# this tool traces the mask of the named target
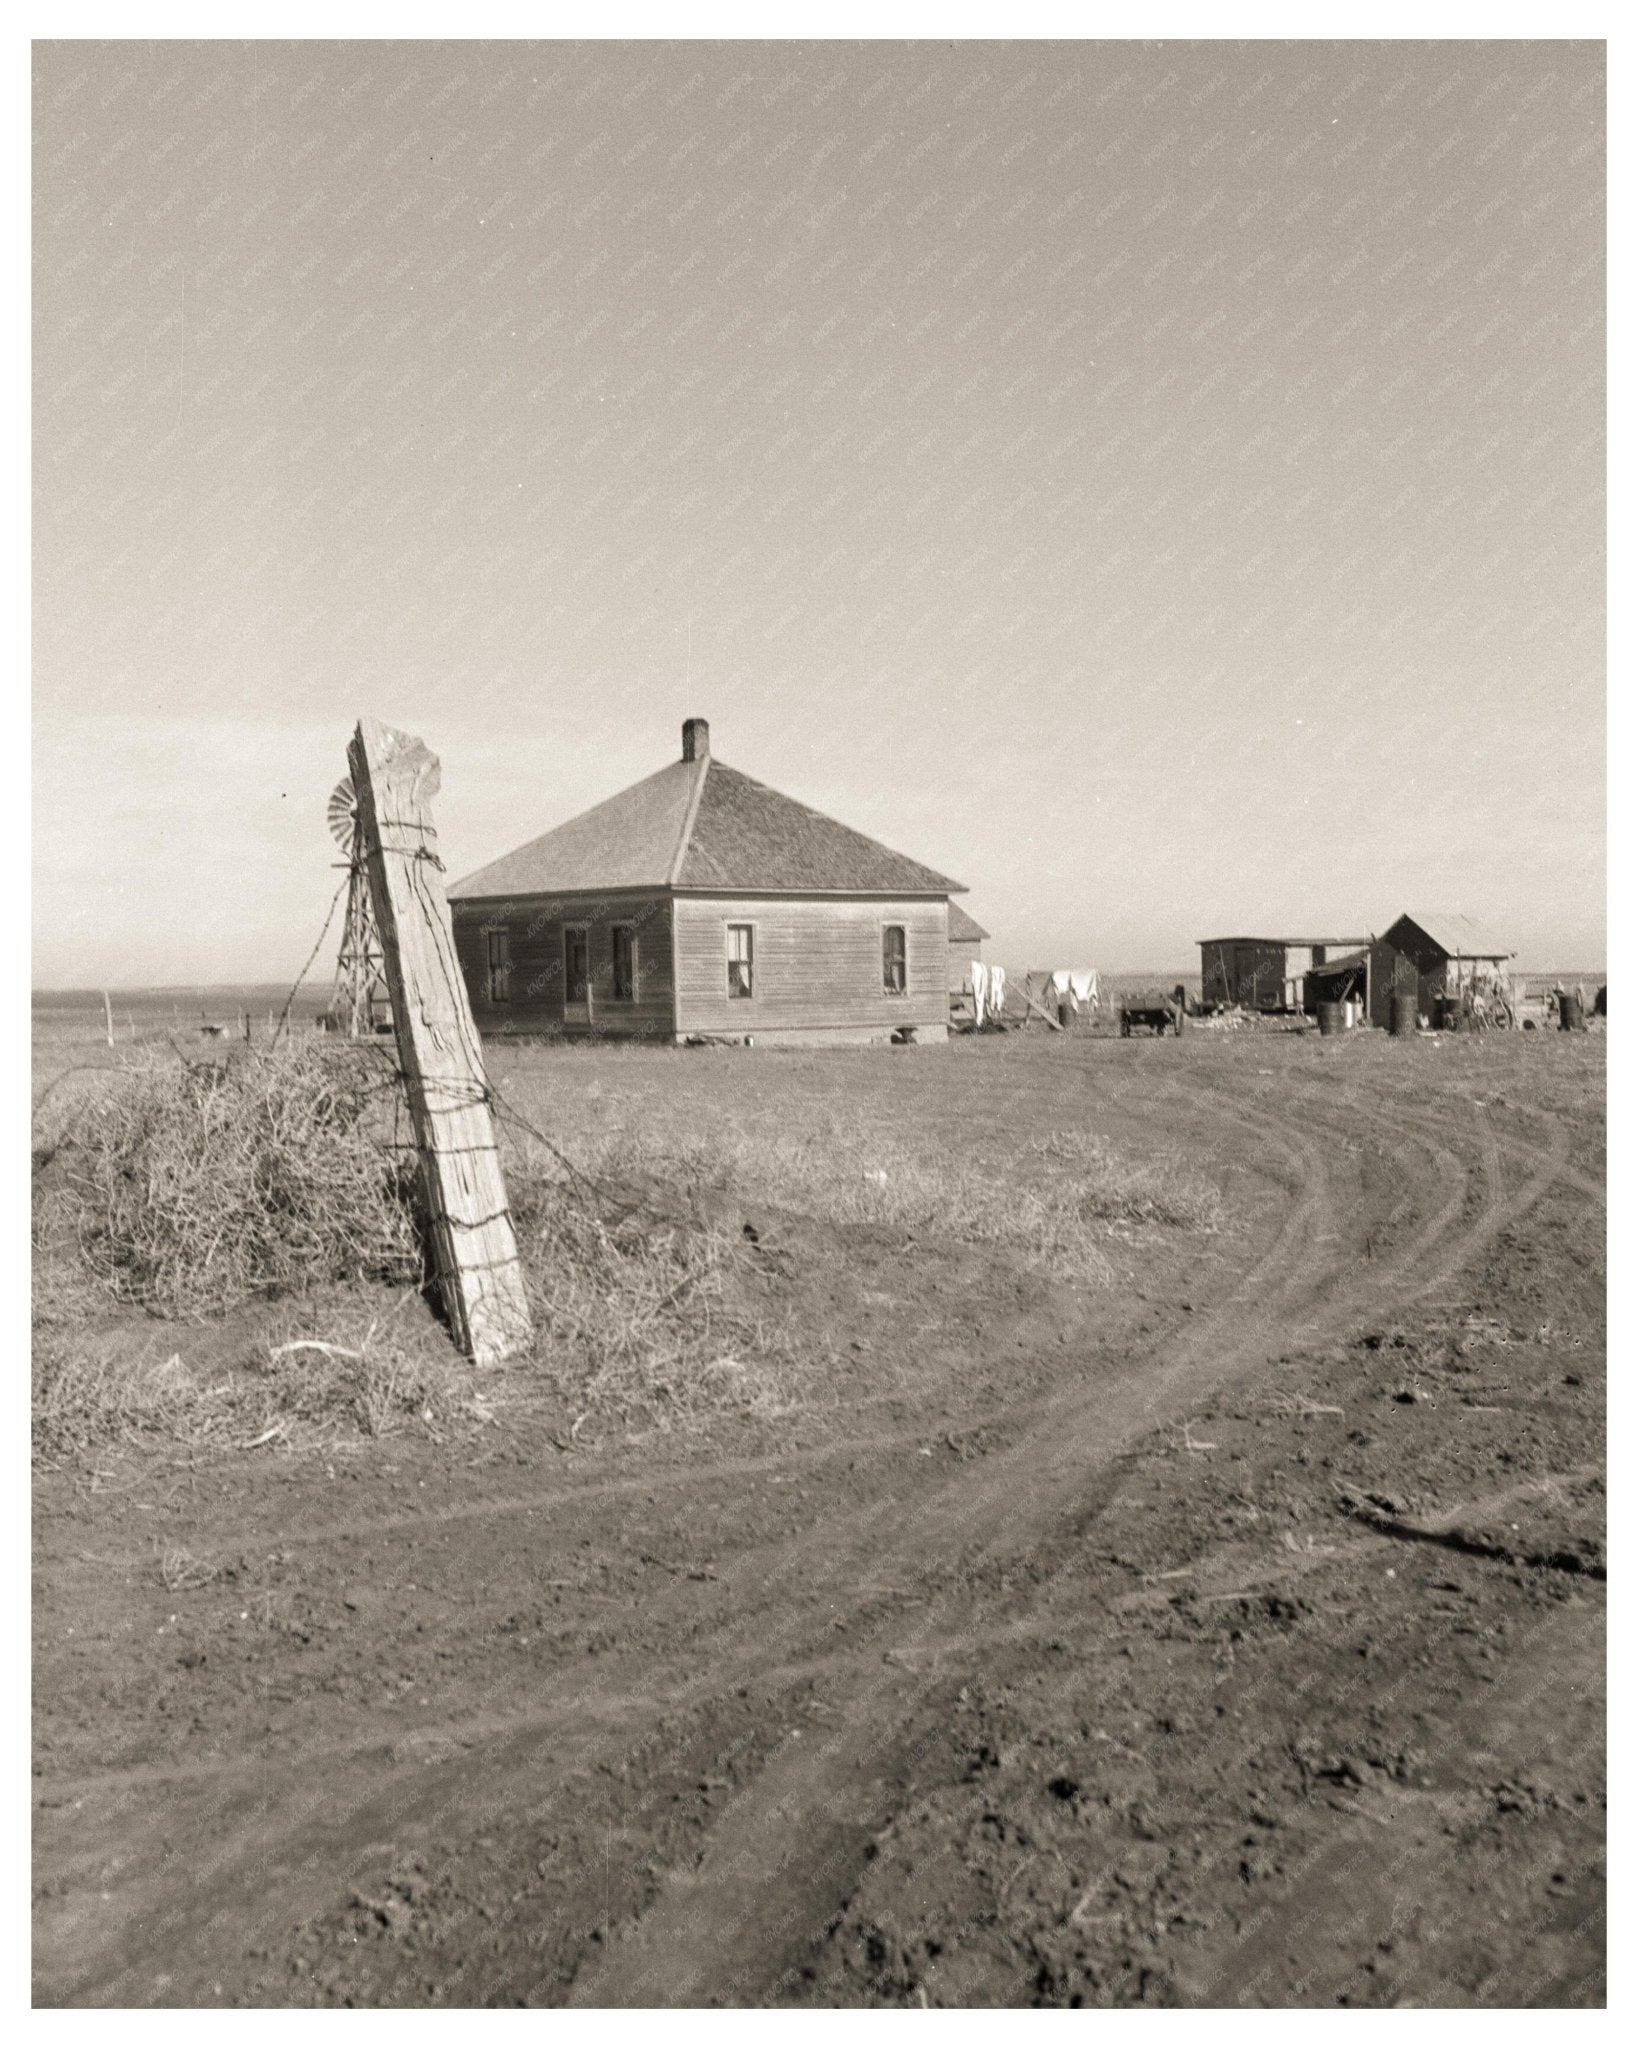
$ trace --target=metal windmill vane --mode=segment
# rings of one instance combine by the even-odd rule
[[[336,1029],[351,1037],[372,1036],[390,1013],[382,951],[375,921],[361,839],[358,804],[350,773],[338,781],[327,803],[327,819],[332,836],[344,853],[349,871],[347,908],[330,1008]]]

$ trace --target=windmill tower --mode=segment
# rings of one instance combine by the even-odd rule
[[[335,1029],[350,1037],[371,1036],[390,1015],[382,951],[373,913],[355,792],[350,774],[337,783],[326,808],[329,828],[345,856],[349,874],[347,909],[330,1008]]]

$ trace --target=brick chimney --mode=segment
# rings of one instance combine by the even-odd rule
[[[706,759],[710,755],[709,726],[706,720],[699,718],[690,718],[684,721],[682,729],[682,758],[684,762]]]

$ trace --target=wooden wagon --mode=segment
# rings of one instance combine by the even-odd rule
[[[1183,1030],[1185,1013],[1183,1004],[1175,999],[1156,994],[1122,997],[1119,1009],[1120,1036],[1128,1037],[1138,1030],[1148,1030],[1161,1037],[1169,1030],[1180,1036]]]

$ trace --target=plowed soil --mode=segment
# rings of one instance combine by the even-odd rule
[[[1168,1041],[1017,1037],[888,1054],[536,1054],[534,1114],[568,1090],[671,1086],[701,1118],[788,1097],[956,1134],[977,1163],[1062,1128],[1183,1152],[1222,1187],[1226,1222],[1214,1235],[1142,1230],[1112,1241],[1113,1287],[1072,1289],[982,1249],[748,1211],[791,1328],[810,1333],[826,1395],[793,1419],[586,1445],[542,1424],[456,1446],[400,1435],[345,1463],[266,1449],[189,1468],[159,1456],[43,1475],[36,1489],[36,2000],[47,2005],[1598,2005],[1604,2000],[1604,1042],[1551,1035],[1416,1041],[1198,1032]],[[172,1591],[159,1560],[184,1549],[214,1576]]]

